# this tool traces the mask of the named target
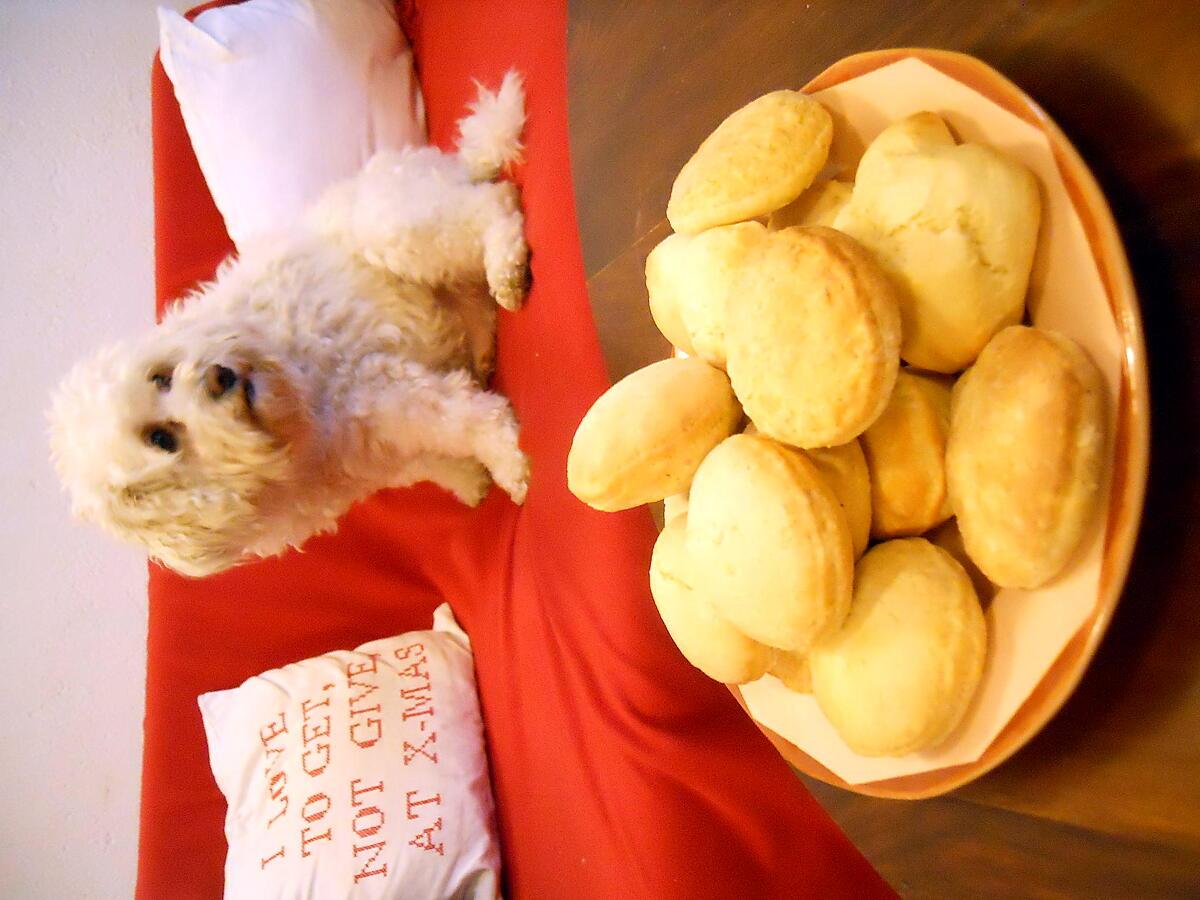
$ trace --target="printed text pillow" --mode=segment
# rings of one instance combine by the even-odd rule
[[[493,900],[499,892],[499,855],[470,644],[445,604],[434,611],[434,629],[370,642],[352,651],[336,651],[255,676],[235,689],[204,694],[199,698],[214,776],[229,805],[225,829],[229,847],[225,871],[225,898],[318,898],[322,900],[392,898]]]

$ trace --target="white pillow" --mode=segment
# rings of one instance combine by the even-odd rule
[[[370,642],[352,651],[338,651],[254,676],[235,689],[204,694],[199,698],[214,776],[229,805],[225,827],[229,848],[225,870],[225,898],[270,898],[388,898],[490,900],[499,896],[499,855],[470,645],[446,604],[434,611],[434,629]]]
[[[238,246],[291,224],[330,184],[355,174],[376,151],[426,143],[424,105],[413,69],[411,49],[399,27],[391,0],[250,0],[241,4],[210,9],[191,22],[174,11],[159,8],[161,60],[173,86],[197,159],[229,234]]]

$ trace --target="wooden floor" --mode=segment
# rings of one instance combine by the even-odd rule
[[[1200,897],[1200,350],[1200,2],[950,2],[719,2],[575,0],[571,4],[569,47],[571,134],[578,213],[592,302],[613,378],[664,356],[667,346],[654,330],[645,303],[643,257],[668,232],[663,213],[673,176],[704,136],[728,113],[768,89],[797,86],[849,53],[890,46],[932,46],[971,52],[1004,72],[1044,106],[1075,142],[1109,196],[1129,251],[1145,317],[1153,390],[1153,466],[1143,531],[1128,586],[1109,635],[1078,692],[1038,738],[993,774],[945,798],[910,803],[869,799],[812,782],[810,788],[889,881],[906,897]]]

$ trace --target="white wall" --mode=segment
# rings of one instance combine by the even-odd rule
[[[157,42],[153,0],[0,0],[0,642],[0,895],[16,898],[114,898],[130,896],[135,874],[145,655],[145,563],[142,555],[72,523],[47,459],[43,414],[49,390],[72,362],[97,344],[148,326],[153,298],[149,103],[149,65]],[[192,4],[166,1],[177,10]]]

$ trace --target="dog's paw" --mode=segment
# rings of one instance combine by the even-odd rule
[[[524,266],[509,276],[501,280],[494,288],[494,300],[503,308],[510,311],[516,311],[520,309],[528,292],[530,284],[530,272],[528,266]]]
[[[530,470],[528,458],[519,450],[502,465],[492,470],[492,478],[511,498],[518,506],[524,503],[527,493]]]
[[[481,465],[470,469],[453,485],[452,491],[459,501],[472,508],[478,507],[486,497],[493,483],[490,473]]]

